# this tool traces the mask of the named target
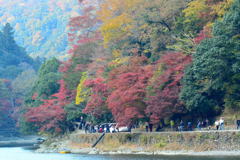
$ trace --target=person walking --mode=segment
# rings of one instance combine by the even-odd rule
[[[219,130],[219,121],[217,121],[219,120],[215,121],[215,124],[216,130]]]
[[[197,125],[197,129],[200,131],[202,127],[202,122],[199,120],[198,119]]]
[[[147,121],[145,124],[145,129],[147,133],[149,129],[149,125]]]
[[[149,123],[149,129],[151,133],[153,130],[153,124],[151,123]]]
[[[189,121],[187,124],[187,129],[188,131],[192,131],[192,122]]]
[[[182,132],[184,129],[184,123],[181,119],[179,127],[179,131]]]
[[[224,118],[222,116],[219,121],[220,125],[219,123],[220,127],[220,130],[224,130]]]
[[[237,130],[239,130],[240,128],[240,120],[236,120]]]
[[[84,127],[86,135],[88,132],[89,134],[89,126],[90,126],[88,122],[86,122],[85,127]]]

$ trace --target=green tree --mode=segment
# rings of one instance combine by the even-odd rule
[[[3,28],[1,32],[0,33],[0,78],[9,79],[15,79],[24,69],[23,67],[25,66],[22,64],[27,64],[31,66],[34,66],[34,69],[38,69],[37,65],[35,67],[34,62],[35,62],[31,57],[29,57],[23,48],[17,45],[14,39],[14,31],[10,24],[8,22]],[[39,64],[39,62],[37,60],[36,62],[38,62],[37,64]]]
[[[181,94],[181,99],[185,102],[188,109],[195,112],[202,114],[212,114],[222,110],[226,104],[230,105],[231,107],[231,103],[224,103],[227,102],[239,101],[240,97],[240,93],[236,88],[240,79],[240,60],[240,29],[240,0],[236,0],[232,6],[229,12],[224,17],[222,21],[216,22],[213,28],[213,38],[203,40],[201,44],[198,47],[196,52],[193,56],[193,62],[186,71],[185,76],[183,82],[183,88]],[[225,96],[225,102],[223,101]]]
[[[33,101],[32,96],[37,95],[38,98],[41,99],[46,99],[50,96],[58,91],[60,86],[59,87],[59,83],[57,83],[60,79],[61,76],[59,72],[58,71],[59,65],[60,67],[60,63],[56,58],[52,58],[44,63],[40,68],[38,75],[38,77],[34,85],[30,95],[26,100],[27,103],[31,103],[30,104],[34,102],[34,104],[38,104],[41,102],[38,100],[34,100]]]

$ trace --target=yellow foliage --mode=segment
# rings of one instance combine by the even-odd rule
[[[200,13],[208,9],[209,8],[206,4],[206,0],[196,0],[194,1],[193,1],[189,3],[187,8],[184,10],[183,11],[184,15],[185,13],[186,20],[184,21],[189,22],[193,19],[194,19],[198,18],[199,14]]]
[[[117,58],[110,62],[109,65],[111,67],[116,67],[123,64],[127,63],[129,61],[129,57],[124,57],[120,58]]]
[[[103,4],[102,4],[98,13],[99,17],[99,18],[103,23],[100,29],[101,32],[103,36],[104,42],[104,46],[107,47],[109,42],[116,40],[127,34],[129,34],[129,30],[131,29],[132,25],[132,14],[131,12],[136,5],[141,1],[139,0],[105,0]]]
[[[131,19],[126,14],[122,14],[122,15],[116,17],[112,19],[107,22],[104,23],[100,29],[104,39],[104,46],[107,47],[108,43],[113,40],[121,37],[127,33],[127,32],[130,28]]]
[[[186,18],[185,22],[191,22],[192,20],[200,18],[200,14],[207,11],[210,11],[209,14],[210,15],[217,18],[222,18],[225,13],[230,7],[232,4],[234,0],[224,0],[220,2],[213,4],[207,4],[208,0],[195,0],[189,3],[187,8],[183,10],[184,15],[185,13],[185,18]]]
[[[220,2],[217,4],[212,6],[213,11],[219,16],[217,17],[221,17],[219,18],[223,17],[224,13],[225,15],[226,10],[228,10],[234,1],[235,0],[225,0],[221,2]]]
[[[121,51],[119,50],[113,50],[112,52],[113,58],[119,58],[121,55]]]
[[[75,102],[77,105],[80,104],[85,101],[88,95],[88,91],[89,91],[84,85],[84,84],[87,79],[87,73],[85,72],[83,72],[81,77],[80,82],[77,88],[76,102],[75,100]]]

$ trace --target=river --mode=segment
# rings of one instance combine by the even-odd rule
[[[106,155],[90,155],[70,154],[46,154],[36,153],[32,151],[23,149],[21,148],[0,148],[0,160],[239,160],[240,158],[240,157],[199,157],[193,156],[195,157],[185,156],[153,156],[133,155],[134,156],[128,155],[116,155],[112,156]]]

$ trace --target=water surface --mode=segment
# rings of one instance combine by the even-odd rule
[[[21,148],[0,148],[0,160],[240,160],[240,157],[200,157],[192,156],[194,157],[188,156],[150,156],[136,155],[132,156],[128,155],[116,155],[112,156],[104,155],[88,155],[68,154],[48,154],[34,153],[33,151],[25,150]]]

